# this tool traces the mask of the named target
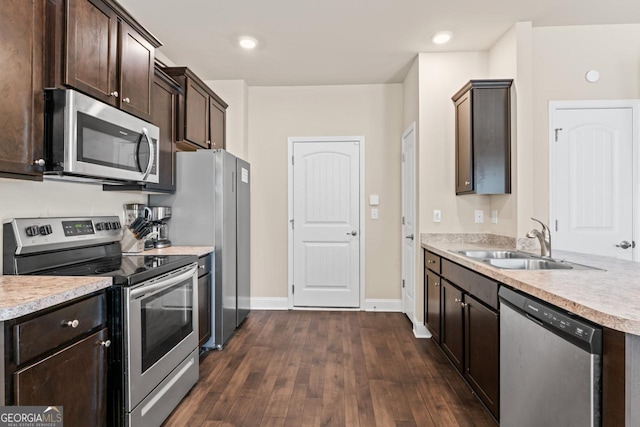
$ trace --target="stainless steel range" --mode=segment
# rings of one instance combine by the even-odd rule
[[[109,327],[112,345],[109,349],[109,388],[110,426],[159,426],[173,410],[198,379],[197,257],[193,256],[164,256],[122,255],[119,242],[123,234],[118,216],[103,217],[61,218],[29,218],[15,219],[4,225],[3,274],[53,275],[58,276],[108,276],[113,278],[113,286],[108,289]]]

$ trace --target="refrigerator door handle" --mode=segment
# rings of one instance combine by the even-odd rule
[[[232,192],[235,192],[236,179],[235,178],[235,172],[232,172],[231,175],[232,176],[231,189]]]

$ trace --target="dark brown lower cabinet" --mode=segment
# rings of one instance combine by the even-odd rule
[[[199,317],[199,346],[201,346],[208,341],[211,336],[212,319],[211,306],[211,274],[208,273],[198,278],[198,299],[199,311],[198,309]]]
[[[106,417],[107,349],[103,344],[108,338],[107,328],[105,328],[31,365],[14,372],[14,405],[31,406],[62,406],[65,426],[106,426]]]
[[[461,291],[446,280],[441,280],[441,295],[442,301],[441,310],[441,345],[443,350],[447,354],[454,365],[460,372],[463,372],[464,362],[464,344],[463,299],[463,295]]]
[[[198,258],[198,315],[199,337],[199,346],[203,346],[211,337],[212,333],[212,276],[211,272],[212,268],[212,254],[208,254]]]
[[[427,270],[425,274],[425,292],[426,304],[425,302],[426,313],[425,318],[427,327],[431,333],[435,342],[440,343],[440,329],[441,325],[440,318],[441,314],[440,301],[441,278],[433,272]]]
[[[464,377],[495,417],[499,416],[498,408],[499,398],[499,317],[498,313],[488,308],[469,295],[464,295],[465,309],[465,366]]]

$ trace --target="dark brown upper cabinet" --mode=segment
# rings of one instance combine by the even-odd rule
[[[513,80],[508,80],[471,80],[452,97],[455,106],[456,126],[456,194],[511,194],[511,101],[510,90]]]
[[[116,2],[109,0],[48,0],[47,4],[46,85],[50,87],[71,87],[146,120],[151,120],[151,93],[154,75],[153,71],[155,51],[162,44],[147,31]]]
[[[158,145],[160,150],[159,160],[160,164],[160,171],[159,184],[170,186],[174,186],[174,170],[176,146],[176,121],[177,113],[176,108],[178,95],[181,91],[179,85],[158,67],[156,67],[154,84],[152,92],[152,122],[160,128],[160,136]]]
[[[178,98],[177,145],[179,150],[188,151],[199,149],[209,149],[226,148],[226,109],[228,105],[196,75],[189,69],[185,67],[168,67],[163,70],[179,83],[184,92]]]
[[[37,180],[42,180],[42,169],[37,162],[42,158],[44,115],[43,78],[44,10],[44,1],[6,0],[3,4],[2,13],[0,13],[0,38],[3,46],[0,50],[0,85],[3,89],[3,99],[0,103],[0,127],[2,134],[0,141],[0,176],[14,178]]]

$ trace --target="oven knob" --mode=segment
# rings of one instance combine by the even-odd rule
[[[35,236],[39,234],[39,227],[34,225],[35,226],[30,226],[25,228],[26,235],[30,237]]]
[[[39,233],[42,235],[48,235],[52,233],[52,229],[51,225],[44,225],[39,228]]]
[[[97,223],[96,222],[95,227],[97,231],[102,231],[103,229],[103,223]]]
[[[103,224],[105,230],[110,230],[111,228],[111,224],[109,222],[106,222],[104,223]]]
[[[119,226],[118,222],[111,222],[111,229],[113,230],[117,230],[118,228],[118,224]]]

